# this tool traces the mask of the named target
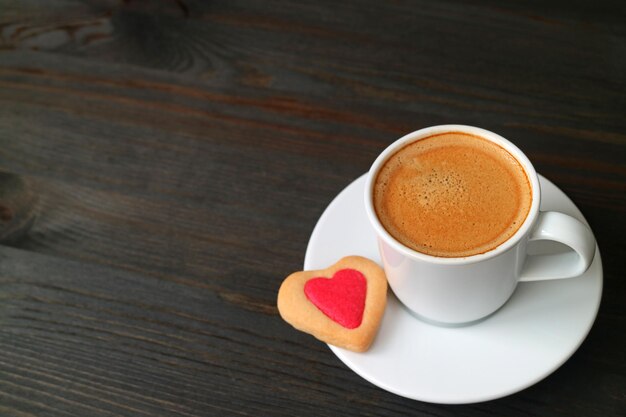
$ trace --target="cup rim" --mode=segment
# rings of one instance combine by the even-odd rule
[[[376,159],[368,172],[364,192],[366,213],[378,237],[382,239],[395,250],[411,258],[435,264],[452,265],[468,264],[487,260],[507,251],[519,243],[524,237],[528,235],[538,215],[540,202],[540,187],[537,174],[531,162],[521,150],[511,142],[498,134],[478,127],[456,124],[447,124],[428,127],[417,130],[407,134],[398,139],[388,146]],[[383,226],[375,212],[373,201],[373,186],[378,172],[386,160],[398,150],[409,143],[432,136],[449,132],[460,132],[482,137],[502,147],[514,156],[518,162],[522,165],[531,185],[532,199],[528,214],[519,229],[511,237],[501,244],[487,252],[463,257],[439,257],[419,252],[404,245],[394,238]]]

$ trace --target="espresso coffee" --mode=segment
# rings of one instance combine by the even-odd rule
[[[419,252],[438,257],[465,257],[487,252],[506,242],[520,227],[529,213],[532,201],[532,191],[527,174],[515,157],[502,147],[481,137],[459,132],[448,132],[417,140],[405,146],[390,157],[381,168],[374,182],[373,201],[376,214],[384,227],[394,238],[406,246]]]

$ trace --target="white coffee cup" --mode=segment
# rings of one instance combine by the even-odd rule
[[[539,211],[541,194],[538,176],[530,161],[515,145],[497,134],[480,128],[461,125],[442,125],[421,129],[404,136],[385,149],[374,162],[368,174],[365,189],[365,206],[367,215],[377,235],[380,254],[389,284],[398,299],[417,316],[435,324],[454,325],[470,323],[483,318],[498,310],[512,295],[518,282],[576,277],[582,275],[590,266],[595,253],[596,242],[590,229],[578,220],[565,214],[551,211],[543,212]],[[517,159],[524,169],[530,181],[532,192],[532,203],[526,219],[514,235],[502,244],[487,252],[471,256],[454,258],[438,257],[418,252],[402,244],[387,232],[376,215],[373,203],[373,187],[379,170],[390,156],[409,143],[444,132],[462,132],[482,137],[504,148]],[[572,250],[566,253],[539,255],[527,255],[527,242],[537,240],[552,240],[569,246]]]

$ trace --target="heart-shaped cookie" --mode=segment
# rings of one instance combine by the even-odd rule
[[[310,334],[324,342],[358,352],[362,352],[368,349],[377,332],[386,304],[387,281],[383,270],[374,261],[358,256],[347,256],[328,268],[322,270],[302,271],[291,274],[283,282],[279,290],[277,304],[282,318],[297,329]]]

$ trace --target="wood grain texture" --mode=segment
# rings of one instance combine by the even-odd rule
[[[337,416],[503,416],[623,416],[626,412],[626,325],[624,280],[626,184],[626,9],[621,2],[539,2],[508,6],[492,0],[425,2],[224,1],[0,0],[0,416]],[[380,150],[406,132],[440,123],[466,123],[490,129],[512,140],[530,157],[539,172],[561,187],[583,212],[595,232],[604,260],[605,288],[597,323],[577,353],[553,375],[520,393],[489,403],[450,407],[405,400],[372,386],[344,366],[324,345],[282,323],[274,306],[281,279],[301,267],[308,238],[323,209],[341,189],[367,170]]]

